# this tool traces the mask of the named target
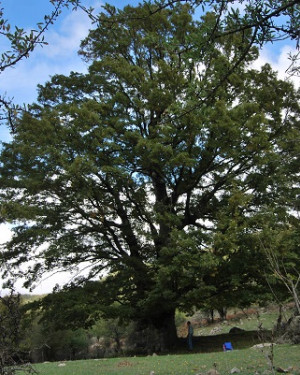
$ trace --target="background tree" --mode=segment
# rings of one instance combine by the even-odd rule
[[[32,366],[26,362],[27,359],[25,354],[20,349],[20,344],[23,332],[22,323],[23,314],[21,304],[21,298],[19,294],[16,294],[12,287],[8,288],[9,292],[4,296],[0,296],[0,374],[4,375],[8,374],[8,367],[9,369],[9,374],[14,374],[20,371],[27,374],[37,373]]]
[[[100,319],[90,328],[89,333],[92,337],[96,337],[99,346],[101,346],[100,340],[104,340],[105,347],[112,348],[115,352],[120,354],[122,350],[122,339],[130,333],[130,326],[125,325],[119,318],[109,319]]]
[[[208,298],[222,292],[212,280],[213,272],[222,276],[222,267],[234,274],[234,286],[246,285],[258,279],[250,262],[243,264],[242,273],[239,267],[244,256],[249,260],[256,250],[245,242],[247,235],[253,233],[265,206],[272,205],[284,198],[285,189],[297,175],[296,170],[284,177],[281,166],[292,151],[286,140],[299,135],[299,97],[290,83],[279,81],[269,65],[256,72],[249,66],[259,54],[254,44],[259,31],[247,28],[235,33],[225,32],[239,26],[237,19],[229,14],[225,23],[217,22],[218,14],[206,13],[199,22],[193,19],[193,11],[189,5],[178,5],[155,12],[149,18],[149,4],[134,8],[129,6],[119,11],[108,5],[99,17],[99,25],[82,44],[80,53],[90,64],[88,75],[73,73],[68,77],[55,75],[46,85],[39,87],[39,101],[20,119],[13,142],[4,146],[1,156],[1,209],[5,218],[16,223],[13,239],[2,248],[2,263],[5,268],[4,276],[25,276],[29,286],[46,271],[56,269],[69,269],[89,263],[91,269],[86,279],[104,276],[94,294],[99,310],[109,308],[125,318],[139,321],[138,332],[147,327],[157,329],[161,338],[161,349],[171,346],[177,340],[174,319],[176,307],[185,310],[203,306]],[[36,261],[23,272],[18,267],[34,257]],[[207,45],[213,32],[222,35]],[[84,283],[85,277],[77,279],[78,283]]]
[[[264,253],[267,260],[266,265],[270,272],[267,273],[266,277],[269,287],[280,307],[280,312],[275,329],[276,334],[283,341],[295,343],[299,343],[300,335],[300,277],[299,270],[300,264],[298,239],[299,235],[299,213],[294,209],[289,218],[274,221],[273,215],[265,215],[265,221],[264,226],[258,234],[256,241]],[[294,315],[288,319],[283,312],[282,306],[286,301],[294,303]],[[293,188],[299,189],[296,185]]]
[[[12,290],[10,294],[4,297],[0,297],[0,325],[1,329],[0,344],[0,373],[5,375],[5,369],[9,366],[16,364],[14,358],[18,352],[18,342],[20,339],[20,323],[21,319],[20,306],[20,296],[14,294]]]
[[[283,228],[280,230],[272,228],[264,231],[264,238],[259,240],[268,261],[268,266],[270,269],[273,277],[278,281],[284,285],[286,291],[288,291],[288,297],[295,303],[295,314],[300,316],[300,277],[299,268],[300,264],[298,244],[299,222],[296,229],[291,226]],[[276,297],[280,300],[280,296],[279,294],[273,285],[272,290]]]

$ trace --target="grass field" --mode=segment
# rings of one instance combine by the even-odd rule
[[[228,314],[229,319],[223,322],[216,322],[212,324],[202,325],[199,328],[196,324],[195,329],[195,335],[200,336],[212,335],[217,334],[228,333],[232,327],[237,327],[248,331],[255,330],[260,326],[266,330],[271,330],[276,323],[278,316],[278,307],[274,306],[270,306],[266,309],[262,308],[252,309],[252,311],[245,313],[240,312],[242,311],[235,312],[233,311]],[[283,317],[287,320],[293,313],[293,307],[287,307],[283,313]],[[183,330],[184,334],[185,332],[184,328]]]
[[[36,364],[34,367],[40,375],[145,375],[189,375],[214,375],[210,370],[215,369],[222,375],[231,373],[231,370],[235,368],[239,370],[239,375],[252,375],[257,374],[267,375],[270,368],[268,358],[271,348],[258,349],[250,348],[249,349],[235,350],[231,352],[203,353],[194,353],[178,355],[168,355],[141,357],[113,358],[109,359],[89,360],[59,362]],[[300,375],[300,345],[274,345],[274,362],[275,368],[280,367],[291,375]]]

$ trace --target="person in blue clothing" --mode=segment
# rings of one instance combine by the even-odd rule
[[[233,347],[231,342],[225,342],[223,345],[223,351],[232,351],[233,349]]]
[[[193,336],[193,326],[192,326],[190,321],[187,322],[188,332],[187,339],[188,345],[188,349],[191,350],[193,349],[193,344],[192,340]]]

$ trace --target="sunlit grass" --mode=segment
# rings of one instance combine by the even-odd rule
[[[199,353],[176,355],[163,355],[143,357],[135,357],[89,360],[72,361],[37,364],[33,367],[38,371],[40,375],[99,375],[150,375],[151,371],[156,375],[187,375],[206,374],[211,369],[216,369],[221,374],[230,374],[230,371],[235,367],[240,370],[240,375],[254,375],[257,371],[260,375],[266,370],[270,369],[269,363],[267,358],[270,353],[270,348],[260,349],[249,348],[242,350],[235,350],[231,352],[205,353]],[[300,374],[300,345],[274,345],[274,365],[283,369],[293,367],[289,374]]]
[[[256,313],[247,315],[240,315],[240,317],[236,319],[230,320],[223,322],[215,322],[215,323],[200,327],[196,327],[195,334],[201,336],[205,336],[215,334],[221,334],[228,333],[232,327],[237,327],[247,331],[255,331],[260,327],[266,330],[272,330],[275,325],[278,318],[278,310],[270,308],[266,310],[262,309],[258,309],[260,313]],[[291,308],[285,312],[285,318],[288,319],[293,313],[293,309]]]

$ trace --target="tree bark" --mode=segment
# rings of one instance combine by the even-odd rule
[[[149,316],[145,319],[136,322],[136,329],[134,334],[129,338],[129,344],[133,349],[134,351],[146,354],[151,354],[159,352],[164,352],[176,346],[178,340],[177,336],[177,332],[175,324],[175,309],[163,312],[161,314],[153,312],[153,316]]]
[[[159,319],[155,319],[154,322],[154,326],[158,329],[160,333],[161,347],[162,350],[167,350],[172,348],[176,345],[177,339],[177,332],[175,322],[175,310],[171,310],[173,311],[168,311],[162,314]]]

